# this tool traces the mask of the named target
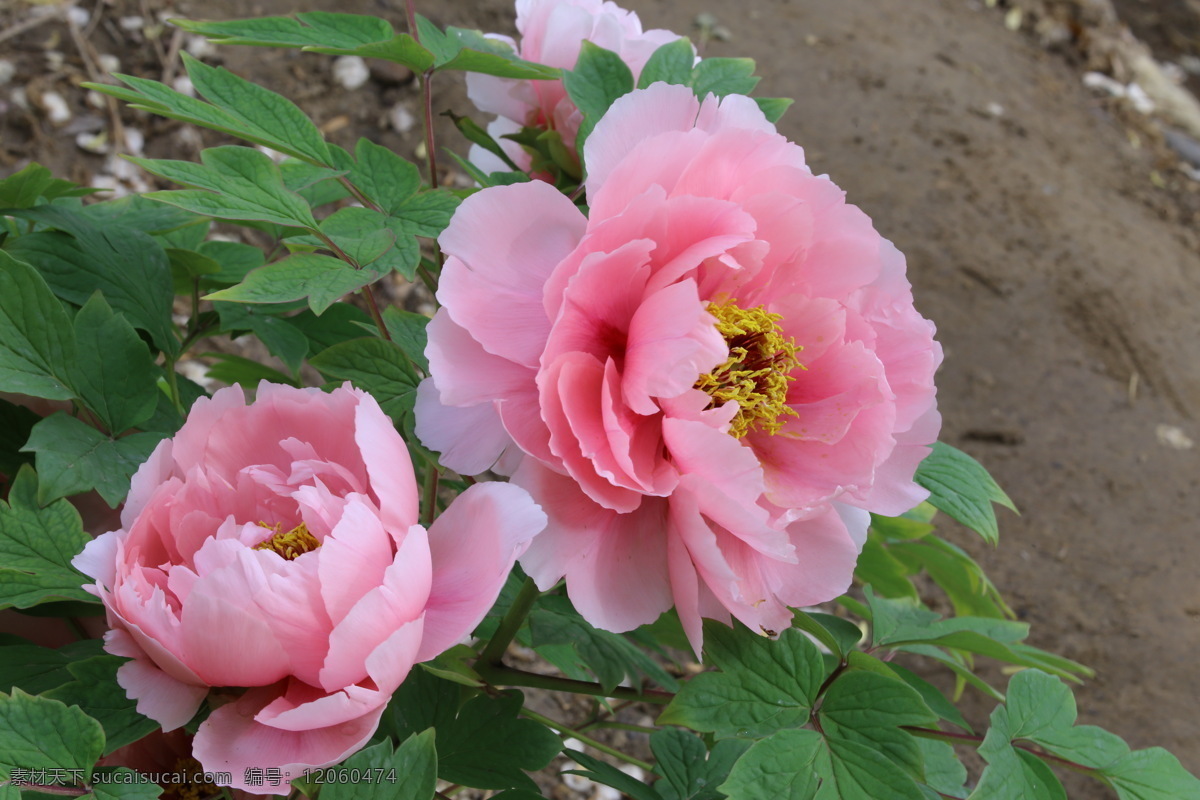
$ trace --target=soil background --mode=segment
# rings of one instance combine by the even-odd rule
[[[705,55],[756,57],[763,82],[756,94],[797,99],[779,128],[805,148],[815,173],[828,173],[906,255],[919,309],[937,322],[946,357],[939,379],[944,440],[973,454],[989,468],[1021,509],[1020,517],[1002,511],[1000,548],[992,551],[964,530],[950,534],[979,557],[1020,618],[1033,624],[1030,642],[1091,665],[1098,674],[1076,691],[1082,723],[1103,725],[1139,748],[1161,744],[1200,774],[1200,491],[1200,449],[1189,446],[1200,434],[1200,186],[1164,145],[1157,125],[1083,85],[1090,2],[1053,3],[1060,29],[1020,24],[1012,9],[963,0],[741,0],[736,6],[711,0],[629,0],[646,24],[694,35],[697,14],[714,14],[722,36],[706,43]],[[0,57],[16,64],[16,77],[0,90],[0,177],[35,159],[80,182],[108,169],[104,160],[75,146],[78,132],[110,128],[109,110],[88,105],[77,84],[88,70],[65,26],[54,21],[0,42]],[[358,91],[335,86],[327,57],[244,48],[223,48],[204,56],[296,100],[341,145],[366,135],[412,158],[421,136],[396,109],[421,117],[414,86],[401,74],[378,72]],[[79,5],[96,15],[82,30],[92,51],[121,59],[121,71],[157,78],[174,65],[171,30],[151,25],[157,14],[218,19],[316,9],[383,15],[403,30],[403,3],[366,0],[291,2],[119,0]],[[1120,0],[1116,9],[1165,60],[1200,56],[1200,2]],[[124,123],[143,132],[151,156],[190,159],[217,138],[123,110]],[[502,0],[417,4],[435,22],[512,32],[512,6]],[[75,116],[56,128],[38,108],[23,110],[10,94],[18,86],[62,91]],[[458,84],[441,77],[434,110],[470,110]],[[28,18],[30,2],[0,0],[0,33]],[[1072,798],[1112,797],[1095,783],[1067,776]],[[465,151],[463,140],[447,131],[442,145]],[[126,29],[121,20],[142,15],[148,25]],[[980,700],[972,709],[981,720],[991,705]]]

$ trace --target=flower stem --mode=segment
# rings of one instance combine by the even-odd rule
[[[501,621],[496,631],[478,658],[475,665],[476,669],[486,668],[490,671],[493,667],[503,669],[502,658],[540,593],[533,579],[527,577],[512,605]]]
[[[675,697],[671,692],[649,689],[639,692],[631,688],[618,686],[608,690],[597,683],[524,671],[501,665],[484,663],[481,659],[474,667],[481,677],[490,684],[536,688],[602,697],[616,698],[661,705],[669,703]]]
[[[644,733],[654,733],[659,729],[649,726],[628,723],[600,721],[591,723],[581,726],[580,730],[585,731],[593,729],[610,729],[630,731]]]
[[[917,737],[946,742],[952,744],[966,744],[977,747],[983,742],[984,736],[972,734],[963,734],[927,728],[912,726],[902,726],[902,729]],[[1031,746],[1020,742],[1011,742],[1013,748],[1023,750],[1043,760],[1096,778],[1097,769],[1051,754],[1040,748]]]
[[[432,525],[436,514],[437,499],[439,480],[439,472],[437,466],[431,464],[426,466],[426,473],[424,487],[424,507],[422,511],[422,525],[427,529]]]
[[[591,747],[647,771],[651,771],[653,767],[650,763],[639,760],[596,740],[589,737],[577,730],[568,727],[556,721],[542,715],[527,708],[523,708],[520,713],[530,719],[558,730],[562,736],[574,738]]]

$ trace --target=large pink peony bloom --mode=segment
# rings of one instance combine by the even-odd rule
[[[790,625],[789,608],[829,600],[847,589],[871,512],[898,515],[926,497],[912,475],[939,431],[933,376],[942,356],[932,325],[914,309],[903,257],[833,183],[808,171],[801,149],[779,135],[750,99],[736,96],[699,102],[687,88],[658,84],[619,99],[596,128],[585,149],[590,220],[549,185],[534,183],[485,189],[465,201],[440,240],[448,256],[438,295],[443,306],[428,328],[432,376],[418,392],[418,433],[453,469],[472,474],[496,464],[532,493],[551,520],[521,561],[542,588],[565,576],[569,593],[581,614],[598,627],[620,631],[648,622],[674,604],[694,645],[700,646],[700,618],[739,619],[756,630],[772,633]]]
[[[584,40],[619,54],[636,78],[658,46],[680,39],[677,34],[659,29],[644,31],[637,15],[607,0],[516,0],[516,26],[521,35],[520,44],[506,36],[495,34],[491,36],[510,45],[522,59],[552,67],[569,69],[574,68]],[[487,128],[519,166],[528,167],[531,159],[518,144],[498,138],[505,134],[516,133],[524,126],[559,132],[568,150],[573,152],[582,115],[568,96],[561,80],[539,81],[505,79],[477,73],[467,75],[468,97],[482,111],[499,115]],[[489,172],[508,169],[499,158],[476,146],[471,150],[471,160]]]
[[[142,712],[170,731],[189,721],[213,687],[250,687],[214,690],[209,700],[214,709],[195,737],[194,754],[207,772],[232,772],[234,788],[286,794],[286,787],[246,784],[245,768],[280,768],[286,782],[306,769],[334,764],[364,745],[375,730],[386,703],[414,664],[435,656],[467,636],[495,600],[514,561],[545,523],[545,516],[517,486],[495,483],[472,486],[427,531],[419,525],[416,484],[406,445],[371,396],[346,386],[328,394],[263,383],[251,405],[237,386],[198,401],[175,439],[163,441],[134,477],[122,518],[123,528],[94,539],[73,563],[97,582],[91,589],[104,601],[112,630],[106,636],[107,651],[134,659],[120,667],[118,680]]]

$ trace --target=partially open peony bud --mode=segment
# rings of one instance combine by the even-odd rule
[[[521,35],[520,43],[506,36],[492,35],[512,46],[524,60],[562,69],[574,68],[585,40],[618,54],[630,68],[636,79],[656,48],[681,38],[678,34],[659,29],[644,31],[637,15],[607,0],[518,0],[516,4],[516,26]],[[519,131],[523,126],[559,132],[567,150],[573,153],[582,115],[568,96],[561,80],[536,81],[507,79],[476,73],[467,73],[468,96],[480,110],[498,115],[487,129],[520,167],[529,168],[531,159],[516,143],[498,137]],[[486,171],[508,170],[500,158],[475,145],[471,151],[471,160]]]
[[[207,697],[212,711],[195,736],[194,755],[207,773],[231,772],[233,788],[279,794],[306,769],[335,764],[364,745],[373,734],[387,702],[412,667],[464,639],[493,604],[515,560],[546,521],[524,490],[504,483],[479,484],[462,494],[427,531],[419,524],[417,490],[406,445],[371,396],[347,386],[328,393],[263,383],[250,405],[237,386],[198,401],[174,439],[163,441],[134,477],[119,529],[93,540],[72,563],[97,581],[90,589],[104,601],[111,629],[104,639],[107,652],[132,658],[118,671],[118,680],[143,713],[172,731],[190,720]],[[246,783],[246,770],[279,770],[280,786]]]

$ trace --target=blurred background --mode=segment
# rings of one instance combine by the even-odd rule
[[[689,35],[709,55],[755,57],[763,81],[756,95],[796,98],[779,128],[804,147],[814,172],[829,174],[907,256],[918,308],[937,323],[946,358],[939,380],[944,440],[969,452],[991,470],[1022,512],[1002,512],[1000,549],[992,551],[964,530],[954,539],[980,559],[1018,615],[1033,626],[1030,642],[1091,665],[1098,675],[1077,691],[1081,723],[1103,725],[1136,747],[1165,745],[1193,772],[1200,772],[1200,448],[1200,109],[1200,0],[740,0],[626,0],[647,25]],[[421,107],[414,77],[404,67],[283,51],[212,46],[165,24],[171,16],[220,19],[318,9],[379,15],[404,29],[402,1],[83,0],[73,3],[0,0],[0,178],[38,160],[61,176],[121,193],[159,188],[116,154],[192,159],[218,135],[126,109],[78,86],[114,71],[157,79],[189,92],[179,53],[224,66],[296,101],[339,145],[366,136],[416,161],[421,151]],[[513,33],[513,10],[508,0],[416,2],[434,22]],[[459,81],[438,75],[434,110],[472,113]],[[439,145],[465,154],[467,146],[449,124],[440,124]],[[1072,797],[1103,797],[1099,786],[1086,781]],[[991,704],[968,702],[980,720]]]

